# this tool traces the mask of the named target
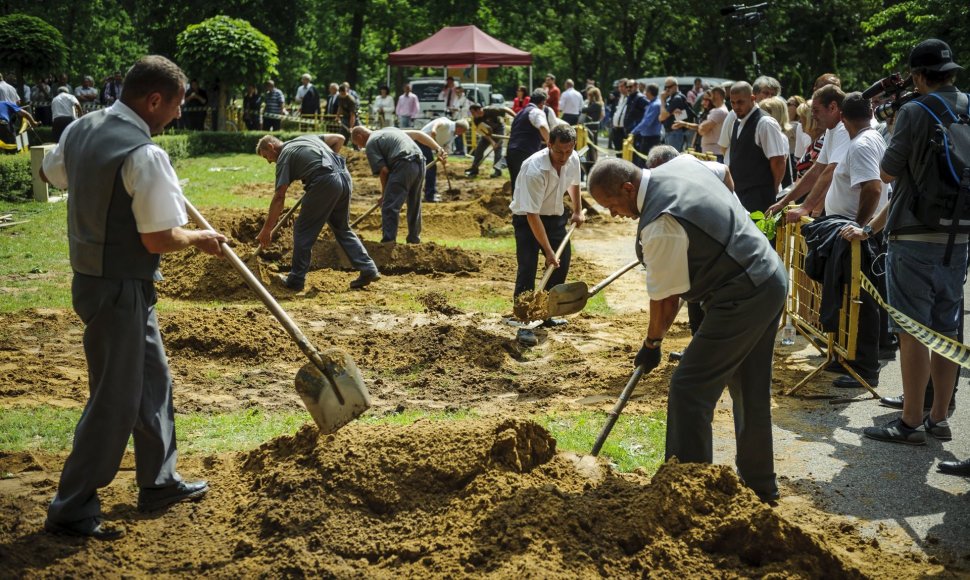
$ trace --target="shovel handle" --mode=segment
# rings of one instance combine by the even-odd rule
[[[556,251],[555,258],[558,260],[567,245],[572,234],[578,225],[574,222],[567,231],[565,236]],[[549,265],[546,269],[540,282],[537,287],[538,291],[543,290],[551,277],[552,273],[557,267],[553,265]],[[581,212],[585,215],[585,209]]]
[[[382,204],[376,203],[363,214],[350,223],[350,227],[352,228],[354,227],[372,213]]]
[[[243,278],[249,287],[255,292],[266,307],[281,324],[301,350],[322,372],[329,373],[320,353],[309,341],[296,324],[282,308],[267,290],[246,266],[244,262],[237,256],[226,242],[222,242],[220,246],[225,257],[233,267]],[[186,208],[193,221],[203,228],[215,231],[188,199],[183,197]]]
[[[613,409],[608,414],[607,421],[597,439],[591,451],[592,456],[597,456],[628,401],[634,389],[644,373],[644,367],[638,366],[631,376],[620,395]]]
[[[639,260],[634,260],[609,276],[589,290],[587,294],[587,298],[592,297],[614,281],[639,264]]]
[[[305,192],[288,211],[279,219],[271,232],[271,240],[273,240],[281,227],[285,224],[301,204],[306,194]]]

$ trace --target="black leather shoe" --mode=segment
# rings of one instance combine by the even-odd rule
[[[518,328],[516,339],[520,345],[527,347],[533,347],[538,345],[538,338],[532,330],[527,328]]]
[[[837,388],[851,389],[856,388],[865,388],[860,382],[850,375],[842,375],[834,380],[832,384]],[[878,387],[878,379],[863,377],[871,387]]]
[[[668,360],[672,362],[680,361],[683,357],[683,351],[671,351],[668,356]]]
[[[904,395],[893,397],[882,397],[880,400],[880,405],[895,409],[903,409],[904,403],[903,405]],[[952,396],[948,408],[949,414],[952,414],[956,410],[955,394]],[[924,399],[924,411],[929,411],[932,406],[932,395],[931,397]]]
[[[494,169],[490,177],[495,178],[502,177],[503,175],[502,171],[499,169]]]
[[[150,512],[159,510],[179,502],[200,499],[208,493],[209,489],[206,481],[189,482],[181,481],[171,486],[155,489],[142,488],[139,493],[137,509],[141,512]]]
[[[831,372],[841,374],[845,374],[845,369],[839,361],[833,360],[824,367],[823,370],[825,372]]]
[[[289,276],[282,274],[278,274],[277,278],[282,285],[287,288],[296,292],[301,292],[304,288],[304,283],[297,283],[291,280]]]
[[[102,521],[100,517],[93,517],[67,524],[53,522],[49,520],[45,521],[44,528],[48,533],[59,535],[65,535],[83,537],[88,537],[100,540],[114,540],[123,537],[127,531],[122,527],[117,527],[106,524]]]
[[[365,287],[371,283],[380,279],[381,277],[379,272],[367,273],[369,272],[362,272],[356,279],[350,282],[350,289],[359,289]]]
[[[567,320],[560,318],[548,318],[542,322],[541,326],[545,328],[554,328],[566,325],[568,322]]]
[[[938,471],[945,474],[970,477],[970,459],[960,461],[943,461],[938,464]]]

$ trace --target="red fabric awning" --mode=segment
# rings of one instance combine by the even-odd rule
[[[438,67],[464,65],[492,66],[505,65],[532,65],[532,53],[517,49],[488,35],[473,25],[467,26],[445,27],[430,37],[407,48],[389,54],[388,63],[395,66],[419,66]]]

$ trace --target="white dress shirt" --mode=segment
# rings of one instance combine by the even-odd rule
[[[574,151],[567,162],[557,174],[550,160],[548,148],[544,148],[525,160],[517,177],[510,208],[515,215],[535,214],[544,215],[562,215],[564,211],[563,196],[572,185],[578,187],[580,182],[580,163],[578,154]]]

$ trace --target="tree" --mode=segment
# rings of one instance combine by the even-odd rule
[[[279,60],[277,44],[245,20],[230,18],[226,16],[217,16],[190,26],[178,35],[176,59],[191,76],[206,80],[210,87],[219,87],[218,108],[218,129],[225,130],[225,110],[228,94],[235,87],[260,81],[276,74]]]
[[[63,66],[67,50],[61,35],[56,29],[42,19],[24,14],[16,13],[0,18],[0,64],[11,65],[16,68],[19,93],[24,95],[25,72],[37,72],[46,73]]]

